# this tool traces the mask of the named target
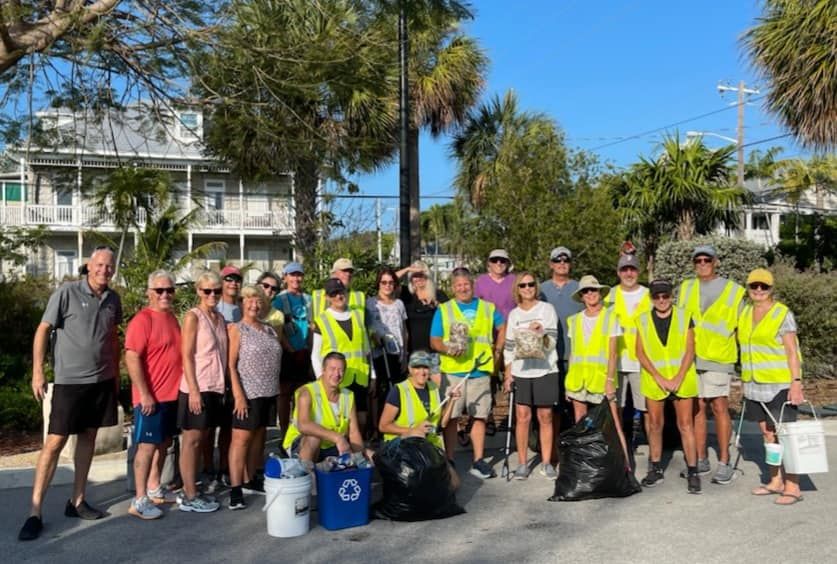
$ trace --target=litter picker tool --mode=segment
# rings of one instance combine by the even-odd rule
[[[744,472],[738,468],[743,453],[741,440],[745,409],[747,401],[746,398],[742,398],[741,412],[740,414],[738,426],[736,431],[734,444],[737,454],[732,470],[734,476],[736,472],[740,472],[742,476]]]
[[[511,476],[509,468],[509,462],[510,448],[512,429],[512,422],[514,410],[515,387],[512,385],[509,398],[508,416],[504,456],[504,461],[501,473],[501,476],[506,478],[507,482],[511,480]]]

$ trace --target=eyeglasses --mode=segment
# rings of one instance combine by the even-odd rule
[[[713,259],[708,257],[698,257],[694,259],[693,258],[693,263],[696,264],[709,264],[713,262]]]
[[[221,295],[222,293],[222,289],[218,288],[202,288],[198,290],[203,293],[206,296],[214,295],[216,297]]]
[[[753,290],[766,291],[770,290],[771,286],[762,282],[755,282],[748,284],[749,289]]]
[[[517,284],[518,288],[535,288],[536,286],[536,282],[532,281],[533,282],[524,282]]]
[[[380,285],[394,285],[395,283],[395,281],[391,280],[381,280],[380,283]]]
[[[501,263],[506,264],[510,262],[506,259],[499,257],[491,257],[493,258],[489,258],[489,262],[492,263]]]
[[[599,288],[584,288],[579,291],[580,295],[584,295],[593,292],[599,292]]]
[[[163,287],[161,288],[150,288],[150,290],[152,290],[159,296],[160,296],[165,293],[171,295],[175,293],[176,289],[173,287]]]
[[[657,293],[659,294],[655,294],[651,297],[655,300],[660,300],[658,299],[667,300],[671,298],[671,294],[665,293]]]
[[[554,263],[560,264],[564,264],[564,263],[568,264],[572,261],[568,258],[564,257],[558,257],[560,258],[551,259],[551,262]]]
[[[302,272],[294,271],[296,272],[292,272],[286,273],[286,276],[298,277],[302,277],[304,275]]]
[[[266,290],[270,289],[271,290],[275,293],[279,292],[280,288],[279,286],[275,286],[264,282],[260,285]]]
[[[233,275],[228,275],[223,278],[224,282],[237,283],[241,283],[242,279],[241,277]]]

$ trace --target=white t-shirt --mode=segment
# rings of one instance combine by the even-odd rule
[[[624,300],[626,308],[629,314],[633,314],[636,310],[640,301],[648,291],[645,287],[639,286],[634,290],[630,292],[620,288],[620,291]],[[624,372],[640,372],[640,367],[639,361],[630,358],[627,351],[623,351],[618,360],[618,370]]]
[[[506,338],[504,350],[504,361],[512,364],[512,375],[516,378],[536,378],[552,373],[557,373],[558,356],[556,347],[558,331],[558,319],[553,306],[546,302],[538,301],[535,306],[528,310],[517,307],[510,312],[506,323]],[[545,359],[516,359],[514,355],[516,334],[518,329],[529,327],[532,322],[538,322],[543,326],[545,335],[550,339],[545,351]]]
[[[587,315],[586,311],[582,311],[579,315],[581,315],[583,323],[582,326],[585,342],[589,341],[600,315],[604,315],[605,310],[602,308],[596,316],[590,317]],[[623,331],[618,323],[613,324],[614,330],[607,336],[612,337],[617,337],[622,335]]]

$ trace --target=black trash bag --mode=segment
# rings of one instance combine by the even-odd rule
[[[559,476],[556,481],[555,492],[549,501],[575,501],[608,497],[626,497],[641,491],[641,487],[628,467],[608,402],[604,401],[588,411],[588,415],[578,423],[560,434],[559,467]]]
[[[374,461],[383,481],[383,498],[374,508],[377,517],[398,521],[417,521],[444,518],[465,513],[464,509],[457,504],[445,453],[421,437],[409,437],[404,439],[398,438],[388,442],[375,454]]]

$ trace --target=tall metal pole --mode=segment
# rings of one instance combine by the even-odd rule
[[[737,113],[737,182],[739,187],[744,187],[744,116],[745,94],[745,89],[744,82],[740,80],[737,91],[738,104]]]
[[[400,69],[399,92],[400,144],[399,152],[400,160],[399,189],[399,208],[400,230],[399,234],[400,252],[400,262],[402,267],[410,264],[411,256],[410,215],[410,173],[408,149],[409,103],[408,64],[407,58],[408,50],[408,39],[405,9],[406,0],[399,0],[398,38],[399,44],[399,63]]]

